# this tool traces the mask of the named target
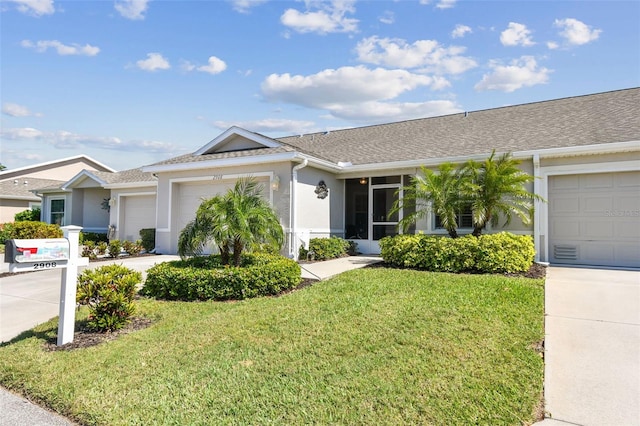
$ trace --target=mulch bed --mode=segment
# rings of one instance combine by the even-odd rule
[[[94,332],[86,328],[86,324],[80,324],[79,329],[75,331],[73,341],[69,343],[59,346],[56,345],[57,336],[46,342],[45,347],[48,351],[64,351],[95,346],[102,343],[113,340],[120,336],[139,330],[143,329],[151,325],[153,321],[147,318],[134,317],[123,329],[110,332]]]

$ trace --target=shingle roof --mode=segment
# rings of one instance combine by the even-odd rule
[[[273,148],[267,148],[225,152],[210,154],[197,155],[192,153],[172,158],[159,162],[151,164],[150,166],[177,164],[201,162],[236,158],[251,157],[285,153],[290,152],[295,152],[296,148],[286,145]],[[265,137],[267,136],[259,135]]]
[[[35,178],[23,178],[17,179],[17,183],[12,179],[0,181],[0,197],[5,198],[14,198],[29,200],[39,200],[38,196],[31,192],[33,190],[37,190],[45,188],[52,188],[56,187],[58,188],[65,182],[56,180]]]
[[[152,173],[147,172],[143,172],[141,168],[137,168],[116,172],[114,173],[106,172],[88,171],[108,184],[138,183],[147,182],[154,182],[157,180]]]
[[[532,150],[640,140],[640,88],[623,90],[506,107],[451,115],[320,133],[280,138],[276,140],[335,162],[350,162],[355,165],[400,161],[442,158],[489,153],[495,148],[498,152]]]

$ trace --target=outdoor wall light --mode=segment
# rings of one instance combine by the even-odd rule
[[[319,199],[324,199],[328,196],[329,190],[324,180],[320,180],[317,186],[316,185],[315,193]]]
[[[365,177],[361,177],[363,178],[360,178],[359,183],[363,185],[367,184],[367,179]]]
[[[116,202],[116,198],[113,198],[113,197],[108,200],[108,206],[111,207],[115,206]]]
[[[279,188],[280,183],[280,179],[278,175],[275,175],[271,181],[271,188],[273,191],[277,191]]]

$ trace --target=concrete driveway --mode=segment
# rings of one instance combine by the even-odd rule
[[[5,277],[0,280],[0,342],[8,341],[25,331],[58,315],[59,307],[61,280],[61,270],[57,269],[19,274]],[[96,267],[110,263],[118,263],[143,273],[154,264],[180,258],[176,256],[164,255],[123,258],[102,262],[91,262],[88,267]],[[2,264],[0,268],[2,272],[8,271],[8,264]]]
[[[548,269],[545,292],[545,409],[549,418],[541,423],[546,426],[566,424],[627,426],[640,425],[640,271],[559,267],[553,266]]]

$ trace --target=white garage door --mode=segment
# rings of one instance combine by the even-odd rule
[[[632,172],[606,173],[555,176],[549,177],[549,210],[550,258],[553,263],[560,263],[605,266],[640,267],[640,171]]]
[[[236,180],[223,180],[202,182],[186,183],[179,184],[176,189],[175,195],[178,205],[175,223],[175,241],[177,241],[180,233],[188,223],[194,219],[197,209],[203,201],[216,195],[222,195],[235,186]],[[268,185],[269,181],[267,177],[255,178],[263,187],[263,196],[269,197]],[[214,245],[204,251],[209,252],[214,250]]]
[[[140,239],[140,230],[147,228],[155,228],[156,215],[155,211],[156,207],[156,198],[153,194],[148,196],[128,196],[120,198],[124,204],[122,231],[120,238],[124,240],[133,241]]]

